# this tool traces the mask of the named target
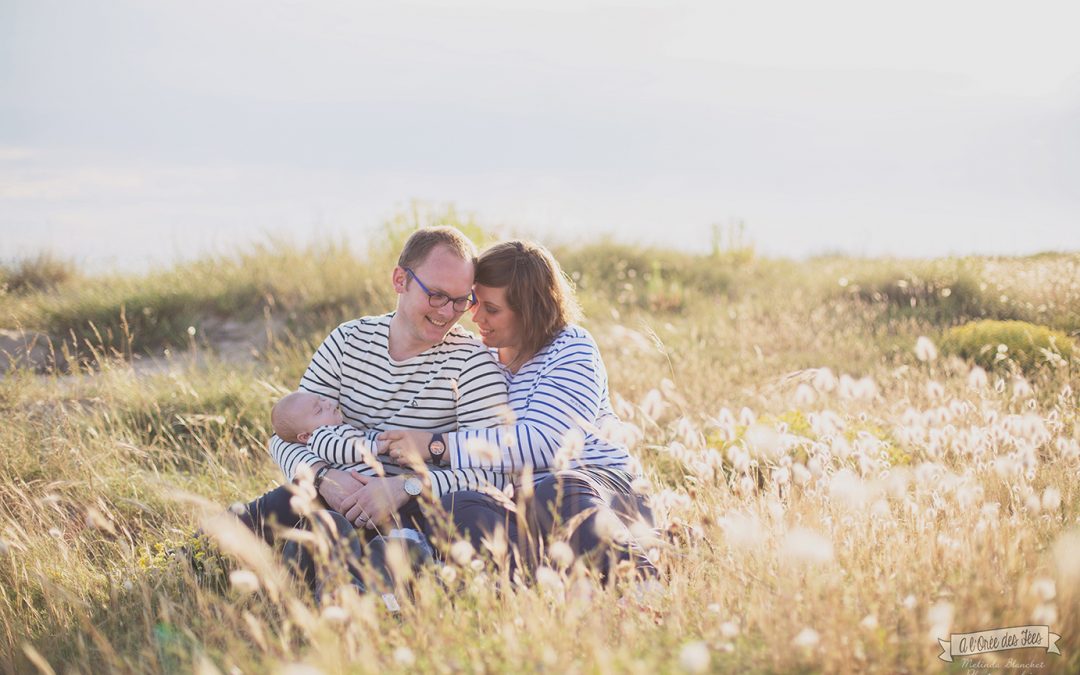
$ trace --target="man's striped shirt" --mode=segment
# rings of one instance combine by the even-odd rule
[[[510,404],[516,419],[515,424],[485,429],[462,429],[446,435],[447,449],[453,468],[484,468],[506,473],[518,473],[527,466],[532,467],[536,480],[554,469],[587,466],[603,466],[637,472],[626,445],[614,438],[618,434],[610,432],[620,423],[610,403],[607,373],[595,341],[584,328],[569,326],[514,374],[504,370],[510,382]]]
[[[300,389],[336,399],[348,424],[363,430],[369,452],[376,454],[374,439],[380,432],[391,429],[416,429],[434,432],[450,432],[462,427],[490,427],[502,422],[508,403],[506,379],[491,352],[463,328],[455,325],[441,342],[411,359],[396,361],[389,356],[389,328],[393,313],[380,316],[366,317],[343,323],[329,335],[315,353],[300,383]],[[432,489],[438,494],[464,489],[475,489],[491,482],[497,469],[490,467],[454,467],[450,470],[431,470]],[[321,458],[306,445],[286,442],[274,435],[270,444],[271,454],[290,480],[300,465],[313,465]],[[374,475],[377,469],[365,463],[345,463],[334,467]],[[386,473],[391,475],[403,472],[386,457],[381,463]]]

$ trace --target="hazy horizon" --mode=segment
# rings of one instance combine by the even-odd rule
[[[413,199],[436,205],[450,203],[487,225],[550,242],[611,236],[631,242],[707,250],[713,224],[745,223],[746,238],[763,255],[800,258],[830,252],[873,256],[1018,255],[1080,248],[1080,53],[1072,36],[1080,11],[1073,3],[921,2],[877,8],[860,3],[719,3],[589,0],[578,2],[328,2],[313,6],[289,2],[116,2],[97,8],[76,2],[12,0],[0,10],[0,258],[51,250],[91,268],[145,268],[205,253],[227,253],[284,232],[300,243],[346,234],[357,243]]]

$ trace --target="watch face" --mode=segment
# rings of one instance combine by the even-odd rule
[[[431,442],[429,446],[429,452],[434,456],[442,455],[445,450],[445,443],[441,441],[436,441]]]
[[[422,483],[417,477],[408,477],[404,483],[404,489],[407,494],[414,497],[420,495],[422,490]]]

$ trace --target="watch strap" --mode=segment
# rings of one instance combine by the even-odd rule
[[[329,464],[325,464],[314,472],[313,485],[317,493],[318,492],[327,473],[331,470],[331,466]]]

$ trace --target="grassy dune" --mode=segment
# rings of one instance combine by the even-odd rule
[[[979,320],[1022,321],[1076,339],[1080,328],[1080,256],[917,261],[822,258],[800,263],[756,258],[747,249],[697,256],[604,243],[556,252],[577,283],[591,329],[605,354],[618,412],[629,423],[651,490],[661,536],[649,542],[666,577],[666,593],[639,598],[623,584],[602,590],[576,565],[554,560],[528,589],[497,583],[499,566],[463,560],[420,576],[415,601],[404,602],[402,620],[388,616],[372,598],[340,590],[319,607],[290,584],[270,555],[214,519],[226,506],[274,486],[280,475],[264,450],[270,402],[295,385],[316,343],[341,319],[391,309],[387,258],[411,223],[402,220],[363,256],[341,243],[298,252],[271,243],[235,257],[202,261],[139,277],[87,277],[48,258],[5,265],[0,276],[0,327],[45,332],[69,358],[67,368],[43,374],[17,360],[0,385],[0,670],[7,672],[449,672],[453,671],[640,672],[920,672],[945,670],[936,637],[1007,626],[1046,624],[1060,636],[1061,657],[1032,648],[977,657],[984,664],[1039,663],[1041,672],[1080,671],[1080,430],[1077,426],[1080,359],[1058,346],[1044,353],[1019,339],[981,367],[945,351],[947,330]],[[252,360],[225,361],[206,327],[226,318],[272,334]],[[200,576],[169,554],[203,525],[229,553],[199,552]]]

